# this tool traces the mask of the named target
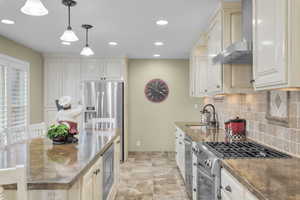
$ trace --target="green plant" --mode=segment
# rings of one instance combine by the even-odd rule
[[[58,124],[60,125],[51,125],[48,130],[47,135],[48,138],[53,139],[57,137],[66,137],[68,135],[69,129],[66,125],[62,124]]]

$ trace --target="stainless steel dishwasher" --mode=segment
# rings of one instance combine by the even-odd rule
[[[186,136],[184,139],[185,147],[185,181],[187,193],[190,198],[192,198],[193,182],[193,170],[192,153],[192,140],[190,137]]]
[[[111,190],[112,186],[114,182],[114,146],[113,143],[103,155],[103,200],[106,200]]]

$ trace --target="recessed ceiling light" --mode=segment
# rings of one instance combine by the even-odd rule
[[[160,20],[156,21],[156,24],[159,26],[164,26],[168,24],[168,21],[166,20]]]
[[[11,25],[16,23],[12,20],[7,19],[3,19],[0,21],[4,24],[6,24]]]
[[[64,41],[60,43],[63,45],[67,45],[68,46],[72,44],[69,42]]]
[[[109,42],[109,45],[112,46],[117,46],[119,44],[116,42]]]
[[[159,46],[163,46],[164,44],[165,43],[161,42],[157,41],[159,42],[154,42],[154,45]]]
[[[154,54],[153,57],[157,57],[156,58],[161,56],[159,55],[161,54]]]

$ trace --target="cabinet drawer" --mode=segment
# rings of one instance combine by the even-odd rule
[[[222,169],[221,172],[221,185],[223,193],[226,194],[225,200],[227,196],[230,199],[243,199],[243,195],[244,189],[242,185],[228,172],[224,169]]]

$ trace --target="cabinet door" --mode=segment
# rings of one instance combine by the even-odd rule
[[[245,188],[245,200],[258,200],[257,197],[256,197]]]
[[[287,7],[288,1],[282,0],[254,0],[254,42],[253,40],[254,48],[253,54],[254,56],[254,78],[256,87],[263,87],[286,83],[287,80],[286,49],[287,14]]]
[[[208,36],[208,59],[209,57],[208,66],[208,72],[207,70],[208,76],[208,83],[207,87],[209,92],[211,93],[220,92],[222,89],[222,65],[223,64],[219,63],[214,64],[212,60],[216,55],[222,51],[222,26],[221,15],[219,14],[214,21],[211,26],[210,29]]]
[[[123,79],[122,74],[123,65],[123,61],[121,60],[108,60],[106,64],[105,72],[105,76],[111,79]]]
[[[64,61],[62,84],[63,85],[62,90],[62,95],[65,96],[70,96],[72,97],[73,105],[75,104],[76,106],[80,100],[80,61],[78,60],[66,60],[68,61]]]
[[[200,97],[205,95],[207,91],[207,73],[208,65],[207,67],[208,62],[207,57],[201,56],[202,57],[198,57],[197,61],[198,65],[197,82],[197,90],[199,94],[198,96]]]
[[[102,156],[96,163],[94,167],[94,172],[93,170],[94,176],[93,190],[94,196],[94,200],[101,200],[102,198],[102,190],[103,178],[102,160]]]
[[[62,68],[64,67],[61,61],[61,60],[56,59],[54,60],[50,59],[45,61],[45,71],[44,76],[45,92],[44,90],[45,97],[44,95],[45,101],[45,107],[56,107],[55,100],[59,99],[61,96],[62,90],[61,92],[62,84]]]
[[[100,78],[103,74],[103,68],[101,68],[98,60],[96,59],[85,59],[81,61],[81,80],[99,80]]]
[[[49,126],[56,123],[56,118],[57,110],[55,109],[45,109],[44,112],[44,120],[47,126]]]
[[[94,172],[94,168],[93,166],[83,178],[82,189],[82,198],[80,199],[89,200],[94,200]]]

